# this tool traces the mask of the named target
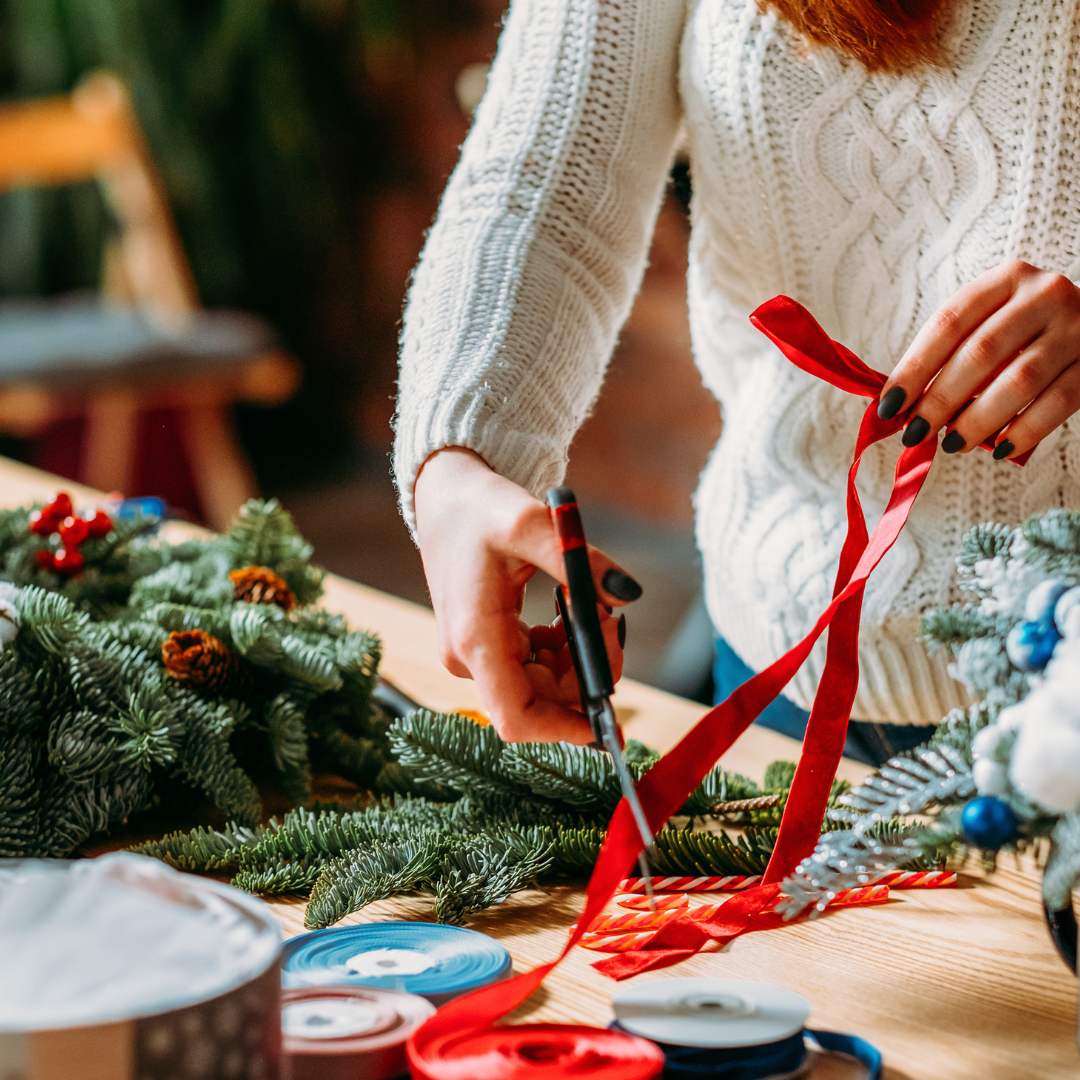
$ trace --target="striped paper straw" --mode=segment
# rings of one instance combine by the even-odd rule
[[[735,892],[754,886],[761,881],[761,877],[753,875],[736,875],[732,876],[678,877],[655,877],[651,879],[654,892],[676,893],[705,892]],[[956,887],[956,873],[948,871],[893,871],[880,874],[867,884],[882,884],[899,889]],[[623,893],[642,894],[646,892],[644,878],[629,878],[620,883]]]
[[[761,881],[761,875],[735,875],[720,877],[653,877],[651,881],[654,892],[711,892],[738,891],[756,885]],[[632,878],[622,881],[620,888],[624,893],[646,893],[644,878]]]
[[[686,892],[662,894],[654,896],[652,903],[657,911],[674,909],[685,910],[689,905],[689,897]],[[649,897],[642,894],[627,894],[616,898],[616,903],[625,908],[638,911],[651,910]]]

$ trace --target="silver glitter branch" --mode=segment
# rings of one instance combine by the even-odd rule
[[[947,745],[936,750],[927,748],[916,751],[917,759],[894,757],[862,784],[839,798],[840,806],[830,811],[829,816],[832,820],[843,821],[853,825],[853,832],[861,836],[879,822],[919,813],[927,807],[971,795],[975,790],[969,763],[959,752]]]
[[[842,890],[870,885],[882,874],[899,868],[917,856],[916,828],[898,824],[890,829],[885,823],[971,796],[976,791],[969,763],[962,754],[947,745],[936,749],[922,748],[911,758],[894,757],[860,785],[840,798],[841,805],[828,812],[831,820],[850,823],[851,830],[823,833],[813,854],[801,863],[781,887],[786,898],[777,908],[787,920],[811,908],[811,918],[825,909],[831,899]]]

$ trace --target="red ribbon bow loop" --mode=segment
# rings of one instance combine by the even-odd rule
[[[771,911],[781,883],[815,847],[844,742],[859,678],[858,637],[863,593],[867,579],[900,534],[937,451],[936,438],[903,450],[897,462],[893,489],[886,509],[870,537],[854,482],[862,456],[871,445],[901,430],[903,419],[882,420],[877,414],[877,397],[886,379],[839,343],[831,340],[807,311],[793,299],[781,295],[759,307],[749,318],[797,367],[845,391],[871,399],[862,420],[847,481],[847,535],[841,552],[832,601],[807,636],[779,659],[735,690],[726,700],[709,711],[638,783],[638,794],[652,829],[657,831],[681,808],[690,792],[793,677],[825,629],[830,627],[824,668],[774,850],[761,884],[732,896],[709,923],[678,919],[662,927],[643,950],[610,956],[593,966],[616,980],[674,963],[696,953],[709,940],[726,941],[744,932],[781,924]],[[526,973],[447,1003],[409,1040],[408,1051],[413,1077],[447,1080],[449,1074],[440,1069],[438,1047],[454,1030],[485,1027],[520,1005],[573,947],[605,907],[641,851],[642,843],[625,799],[617,806],[586,892],[586,906],[558,959]]]

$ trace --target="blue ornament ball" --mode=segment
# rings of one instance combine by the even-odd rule
[[[1022,671],[1035,671],[1044,668],[1052,656],[1060,635],[1052,622],[1046,621],[1025,621],[1013,627],[1006,638],[1006,652],[1013,665]]]
[[[966,839],[978,848],[995,851],[1018,835],[1018,820],[1013,810],[1001,799],[991,796],[979,796],[970,800],[964,807],[960,818]]]

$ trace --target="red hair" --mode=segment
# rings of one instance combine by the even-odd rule
[[[941,49],[938,36],[946,5],[942,0],[757,0],[762,10],[772,8],[811,43],[833,47],[858,59],[871,72],[899,72],[922,66],[931,66],[941,63]]]

